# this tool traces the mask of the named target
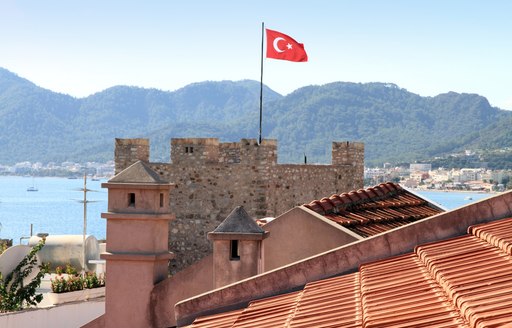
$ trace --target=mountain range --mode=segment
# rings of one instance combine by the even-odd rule
[[[60,162],[67,161],[85,162],[92,161],[102,162],[113,159],[114,138],[150,138],[152,161],[169,161],[169,142],[172,137],[215,137],[223,141],[237,141],[243,138],[257,138],[259,127],[259,82],[250,80],[236,81],[209,81],[191,84],[173,92],[126,86],[115,86],[84,98],[77,98],[45,89],[0,67],[0,164],[11,164],[22,161]],[[433,97],[422,97],[390,83],[359,83],[335,82],[319,86],[306,86],[284,96],[264,85],[263,96],[263,138],[278,139],[278,160],[282,163],[300,163],[306,154],[309,162],[330,163],[331,141],[364,141],[367,165],[417,161],[467,149],[489,149],[510,147],[512,143],[512,112],[490,106],[486,98],[479,95],[450,92]]]

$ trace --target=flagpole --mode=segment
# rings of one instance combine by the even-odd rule
[[[262,22],[262,28],[261,49],[261,65],[260,86],[260,100],[259,109],[260,113],[259,122],[259,144],[261,144],[262,140],[262,107],[263,87],[263,58],[264,38],[264,22]]]

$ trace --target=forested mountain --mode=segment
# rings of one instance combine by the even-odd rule
[[[216,137],[224,141],[237,141],[241,138],[257,138],[259,119],[259,82],[247,80],[234,82],[230,81],[195,83],[173,92],[122,86],[116,86],[80,99],[46,90],[0,67],[0,163],[9,164],[21,161],[105,161],[113,158],[114,138],[150,138],[152,147],[152,161],[169,161],[169,140],[173,137]],[[303,87],[286,96],[279,95],[268,87],[264,88],[263,137],[278,139],[280,162],[300,162],[306,152],[309,162],[330,163],[331,140],[355,140],[365,142],[367,163],[376,164],[384,161],[393,162],[418,160],[468,148],[497,148],[512,146],[512,113],[492,107],[483,96],[450,92],[433,97],[422,97],[392,84],[372,83],[365,84],[338,82],[319,86]]]

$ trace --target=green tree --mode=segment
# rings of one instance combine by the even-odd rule
[[[23,280],[30,275],[37,263],[36,253],[45,245],[45,240],[44,238],[37,244],[31,250],[16,267],[15,269],[4,278],[0,272],[0,312],[18,311],[22,309],[26,306],[36,305],[42,301],[44,295],[36,293],[36,289],[40,286],[41,281],[45,274],[49,272],[48,264],[43,264],[38,267],[39,271],[33,279],[26,285],[24,285]]]

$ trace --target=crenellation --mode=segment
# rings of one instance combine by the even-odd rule
[[[363,187],[364,144],[355,142],[333,142],[333,165],[277,164],[277,140],[264,140],[259,145],[256,139],[243,139],[239,142],[220,143],[217,138],[181,138],[171,140],[171,163],[147,163],[164,180],[176,184],[170,195],[170,206],[177,218],[170,223],[169,249],[177,255],[171,263],[171,272],[176,272],[204,257],[212,252],[212,246],[206,237],[207,233],[214,230],[236,206],[243,205],[250,216],[256,218],[277,216],[297,205],[330,195]],[[122,170],[141,156],[146,156],[149,160],[149,141],[145,139],[116,139],[116,170]]]
[[[150,155],[149,140],[147,139],[138,138],[132,139],[125,139],[115,138],[115,174],[119,173],[125,168],[135,163],[136,161],[141,160],[145,162],[149,162],[149,153]]]
[[[241,150],[239,144],[240,143],[231,142],[233,143],[222,143],[220,144],[219,153],[219,161],[220,163],[231,164],[239,164],[241,161]]]
[[[218,163],[219,159],[219,142],[217,138],[178,138],[171,140],[171,159],[174,164],[181,165],[201,163]]]

